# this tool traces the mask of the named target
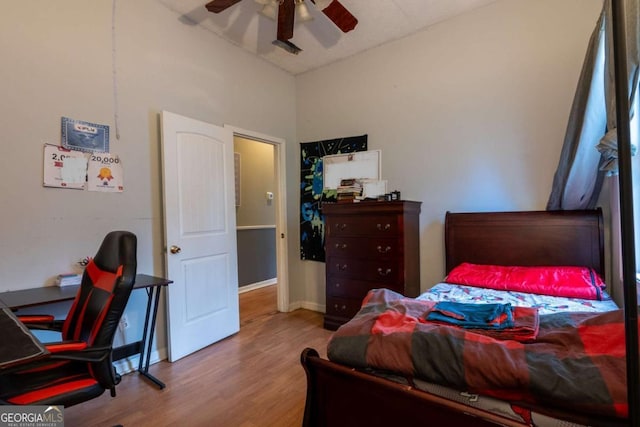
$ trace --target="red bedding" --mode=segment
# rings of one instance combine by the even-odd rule
[[[328,356],[332,361],[357,368],[373,368],[452,387],[458,389],[514,402],[529,402],[583,413],[624,418],[628,414],[626,380],[624,321],[622,310],[600,313],[562,313],[540,316],[537,339],[529,343],[497,339],[457,327],[424,321],[435,303],[410,299],[389,290],[379,289],[369,293],[361,310],[353,319],[338,329],[328,344]]]
[[[592,268],[573,266],[533,267],[486,265],[463,263],[453,269],[445,278],[445,282],[500,290],[522,292],[554,296],[595,300],[601,300],[605,284],[598,274]]]

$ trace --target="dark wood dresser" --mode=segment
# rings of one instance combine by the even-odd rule
[[[326,313],[324,319],[324,328],[335,330],[354,316],[360,308],[362,300],[370,289],[379,288],[387,288],[411,297],[417,296],[420,291],[419,219],[421,202],[407,201],[370,201],[372,202],[323,204],[322,209],[326,225],[325,236],[326,268]]]

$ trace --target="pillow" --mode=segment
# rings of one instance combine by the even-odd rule
[[[537,267],[482,265],[467,263],[462,263],[451,271],[445,278],[445,282],[449,283],[487,288],[499,290],[523,292],[545,295],[594,300],[601,300],[603,291],[606,285],[597,273],[593,269],[585,267],[563,266],[543,266]]]

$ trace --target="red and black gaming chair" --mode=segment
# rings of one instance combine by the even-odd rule
[[[28,364],[20,365],[11,371],[0,376],[0,400],[3,404],[26,405],[62,405],[66,407],[100,396],[108,388],[115,397],[115,387],[121,380],[112,364],[112,346],[115,332],[128,300],[135,280],[137,263],[136,257],[137,241],[135,234],[125,231],[113,231],[106,235],[96,255],[86,267],[79,290],[65,320],[55,321],[52,316],[40,316],[36,315],[18,316],[31,329],[57,330],[61,333],[62,341],[45,344],[50,353],[46,358]]]

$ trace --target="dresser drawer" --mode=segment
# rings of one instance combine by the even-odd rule
[[[345,278],[377,282],[383,284],[395,284],[402,281],[403,277],[402,265],[395,260],[391,259],[374,260],[339,257],[329,257],[326,262],[327,276],[333,278]]]
[[[375,259],[394,258],[398,258],[402,256],[403,252],[402,238],[384,237],[367,238],[363,237],[336,237],[326,244],[326,252],[328,257],[335,256],[342,257]]]
[[[330,316],[344,318],[348,319],[353,317],[361,308],[362,300],[360,299],[346,298],[328,297],[326,304],[326,314]]]
[[[365,297],[369,290],[373,288],[379,287],[377,282],[358,280],[331,276],[327,278],[326,287],[326,293],[327,297],[342,297],[353,298],[361,300]]]
[[[329,218],[327,222],[327,232],[331,237],[348,236],[363,236],[374,237],[397,236],[401,234],[401,227],[398,221],[398,217],[393,215],[376,215],[367,217],[365,221],[360,217],[351,215],[349,216],[338,216]]]

